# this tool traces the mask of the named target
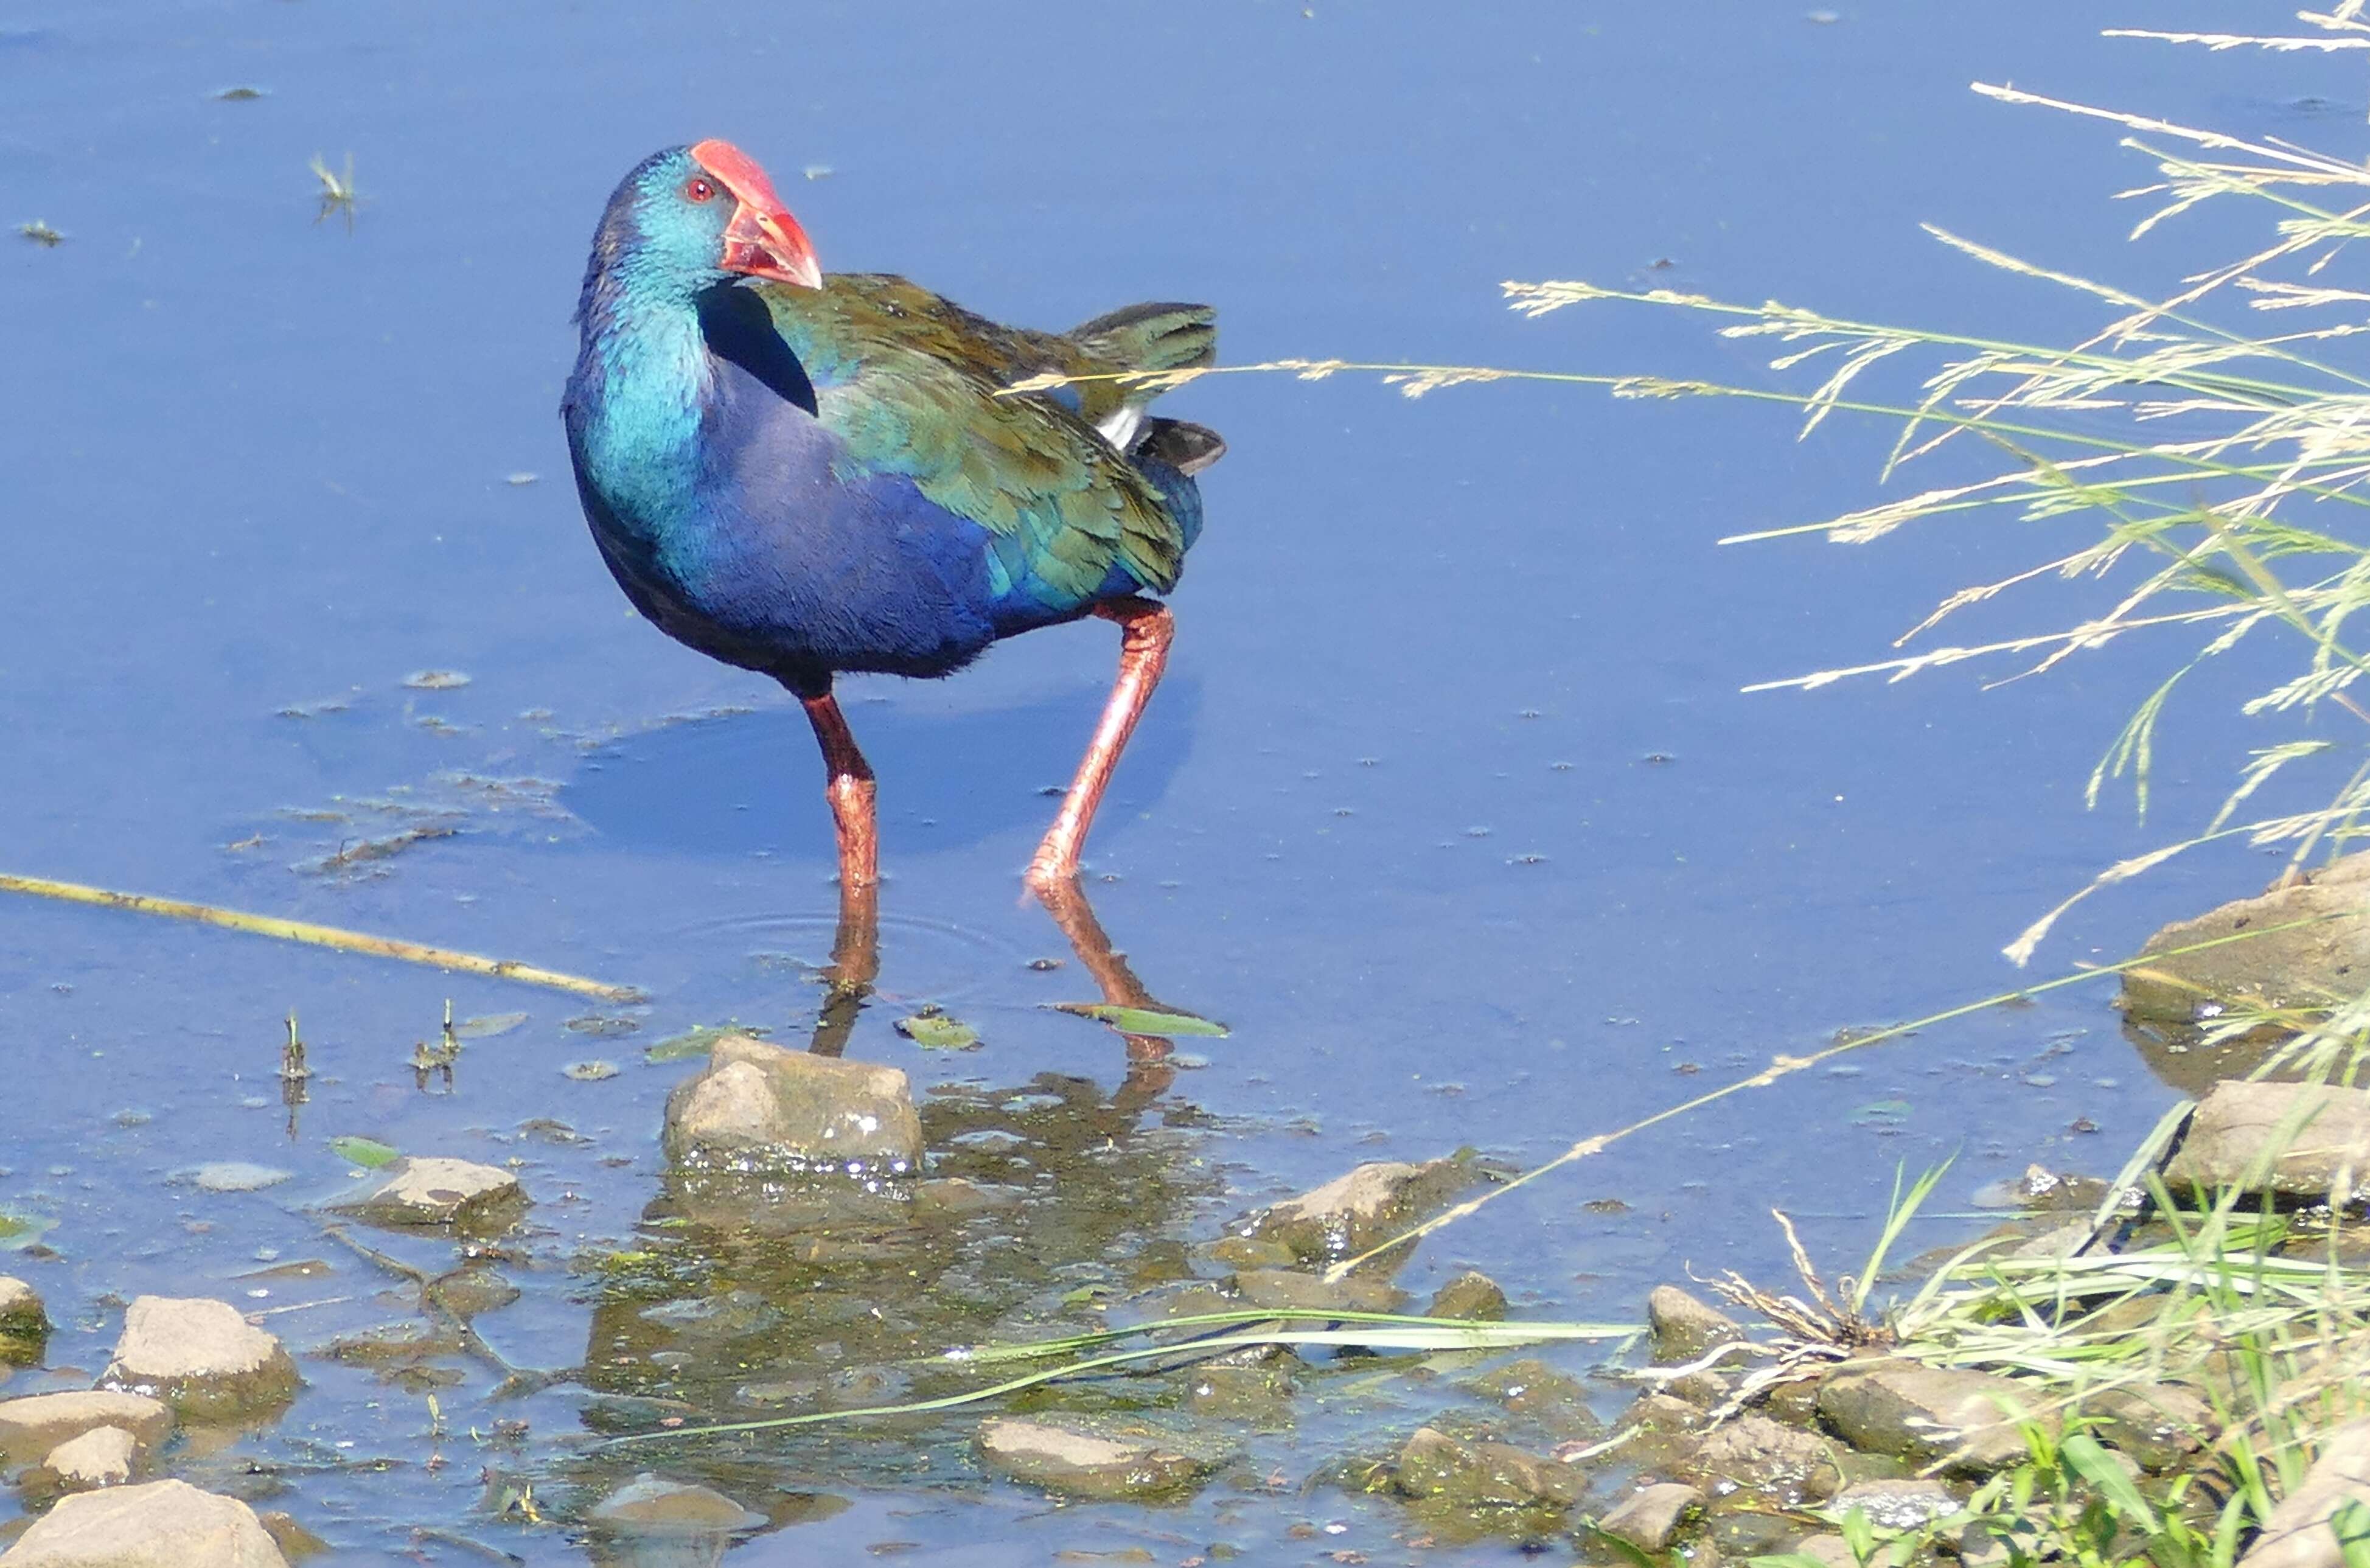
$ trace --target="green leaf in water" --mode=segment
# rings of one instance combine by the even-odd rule
[[[523,1010],[470,1017],[455,1025],[454,1031],[456,1037],[464,1039],[489,1038],[510,1032],[527,1021],[529,1015]]]
[[[893,1025],[897,1032],[925,1049],[940,1050],[968,1050],[976,1048],[981,1043],[978,1032],[934,1006],[926,1006],[914,1015],[895,1021]]]
[[[349,1136],[329,1139],[329,1148],[350,1163],[367,1169],[376,1169],[389,1164],[399,1157],[399,1151],[390,1146],[366,1137]]]
[[[743,1034],[763,1038],[770,1032],[768,1029],[729,1021],[725,1024],[698,1026],[660,1042],[647,1048],[644,1058],[652,1064],[708,1056],[719,1040],[732,1034]]]
[[[1193,1015],[1156,1009],[1099,1003],[1058,1003],[1050,1005],[1055,1009],[1104,1022],[1122,1033],[1164,1036],[1226,1037],[1231,1033],[1228,1026]]]
[[[33,1245],[58,1223],[53,1219],[8,1208],[0,1208],[0,1251],[17,1251]]]

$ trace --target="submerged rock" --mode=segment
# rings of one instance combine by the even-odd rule
[[[1006,1476],[1070,1496],[1106,1500],[1172,1494],[1195,1487],[1223,1461],[1227,1452],[1204,1439],[1184,1440],[1181,1435],[1131,1422],[995,1417],[983,1423],[976,1436],[979,1454],[986,1467]]]
[[[2370,1420],[2357,1420],[2326,1435],[2320,1452],[2296,1489],[2277,1505],[2260,1535],[2239,1561],[2242,1568],[2341,1568],[2354,1556],[2341,1539],[2333,1520],[2341,1509],[2370,1507]]]
[[[1442,1285],[1423,1311],[1423,1316],[1479,1321],[1498,1321],[1505,1320],[1510,1307],[1503,1289],[1486,1274],[1467,1270]]]
[[[139,1454],[139,1443],[131,1432],[117,1425],[98,1426],[54,1447],[23,1483],[29,1492],[43,1493],[81,1491],[128,1482]]]
[[[1282,1244],[1303,1262],[1329,1261],[1365,1251],[1424,1218],[1473,1182],[1474,1174],[1459,1160],[1443,1159],[1422,1163],[1369,1162],[1311,1192],[1272,1205],[1239,1230],[1240,1235]]]
[[[895,1067],[816,1055],[735,1034],[718,1041],[704,1070],[676,1087],[667,1100],[663,1143],[670,1161],[679,1167],[755,1170],[853,1167],[866,1173],[906,1174],[917,1169],[923,1155],[922,1133],[906,1074]]]
[[[236,1308],[219,1300],[143,1296],[132,1302],[111,1360],[100,1378],[102,1388],[147,1395],[162,1400],[187,1418],[224,1422],[245,1419],[292,1399],[301,1382],[292,1358],[275,1336],[247,1323]]]
[[[1926,1478],[1858,1481],[1836,1493],[1826,1505],[1831,1515],[1839,1516],[1854,1508],[1860,1509],[1870,1524],[1881,1530],[1915,1530],[1959,1510],[1959,1498],[1942,1482]]]
[[[1462,1507],[1570,1506],[1584,1493],[1584,1476],[1556,1460],[1538,1458],[1506,1444],[1491,1442],[1463,1443],[1431,1426],[1419,1428],[1398,1452],[1393,1465],[1393,1484],[1404,1496],[1439,1500]]]
[[[1905,1457],[1922,1464],[1939,1461],[1956,1473],[1983,1474],[2016,1462],[2029,1453],[2019,1426],[2019,1412],[2054,1430],[2056,1418],[2036,1413],[2044,1401],[2008,1378],[1979,1372],[1931,1367],[1904,1359],[1846,1364],[1821,1381],[1817,1396],[1818,1412],[1846,1439],[1860,1448]]]
[[[1648,1297],[1648,1314],[1655,1363],[1684,1364],[1696,1360],[1711,1347],[1743,1338],[1744,1329],[1733,1319],[1677,1286],[1666,1285],[1655,1287]]]
[[[1233,1276],[1232,1287],[1244,1304],[1261,1309],[1309,1312],[1340,1309],[1371,1312],[1395,1312],[1404,1302],[1404,1294],[1385,1283],[1352,1278],[1330,1283],[1317,1274],[1283,1269],[1242,1270]]]
[[[1706,1501],[1703,1493],[1693,1486],[1676,1483],[1650,1484],[1631,1495],[1595,1522],[1595,1529],[1652,1554],[1669,1549],[1687,1516],[1701,1510]]]
[[[1578,1441],[1602,1435],[1603,1424],[1591,1407],[1585,1384],[1536,1357],[1522,1357],[1492,1369],[1464,1385],[1469,1392],[1500,1403],[1511,1414],[1522,1419],[1556,1442]]]
[[[205,1492],[181,1482],[170,1480],[68,1495],[37,1522],[0,1558],[6,1568],[286,1568],[286,1559],[247,1503]]]
[[[610,1493],[588,1512],[587,1522],[605,1533],[650,1537],[723,1537],[761,1528],[769,1523],[765,1516],[749,1510],[724,1494],[706,1486],[666,1480],[646,1471]]]
[[[2306,1201],[2327,1200],[2341,1175],[2350,1182],[2350,1191],[2337,1194],[2340,1204],[2370,1196],[2370,1090],[2325,1085],[2230,1080],[2217,1083],[2200,1103],[2181,1145],[2163,1172],[2167,1185],[2178,1192],[2192,1186],[2235,1187]]]
[[[132,1434],[140,1448],[152,1447],[170,1435],[176,1422],[172,1411],[160,1401],[141,1393],[100,1389],[60,1392],[0,1401],[0,1460],[9,1464],[30,1463],[75,1438],[102,1426],[118,1426]]]
[[[2143,963],[2124,971],[2121,1001],[2128,1017],[2187,1024],[2209,1021],[2234,1008],[2325,1008],[2357,994],[2370,976],[2370,852],[2341,859],[2307,880],[2222,905],[2202,916],[2167,926],[2149,939],[2142,952]],[[2176,955],[2176,950],[2252,930],[2259,935]]]
[[[331,1211],[373,1224],[393,1227],[452,1225],[466,1229],[487,1230],[501,1228],[516,1218],[526,1199],[514,1175],[498,1168],[456,1159],[415,1157],[398,1159],[387,1165],[371,1185],[328,1206]]]

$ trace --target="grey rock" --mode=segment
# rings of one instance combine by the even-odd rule
[[[749,1510],[724,1494],[706,1486],[673,1482],[646,1471],[607,1495],[589,1511],[586,1520],[596,1528],[608,1533],[646,1537],[721,1537],[765,1528],[767,1516]]]
[[[1646,1486],[1628,1497],[1595,1522],[1595,1529],[1651,1553],[1658,1553],[1670,1548],[1685,1518],[1704,1507],[1705,1495],[1694,1486],[1668,1482]]]
[[[1985,1474],[2022,1458],[2028,1451],[2014,1412],[2031,1412],[2046,1401],[2008,1378],[1973,1371],[1928,1367],[1904,1359],[1847,1364],[1822,1380],[1817,1396],[1818,1412],[1847,1441],[1859,1447],[1911,1458],[1922,1464],[1939,1460],[1950,1472]],[[2054,1430],[2055,1417],[2031,1417]]]
[[[396,1227],[452,1225],[462,1229],[498,1229],[515,1219],[525,1200],[516,1178],[504,1170],[470,1161],[446,1158],[415,1157],[394,1160],[366,1187],[328,1205],[329,1210],[375,1225]]]
[[[1839,1515],[1858,1507],[1872,1525],[1882,1530],[1915,1530],[1957,1511],[1961,1505],[1956,1495],[1942,1482],[1927,1478],[1859,1481],[1837,1493],[1827,1505],[1831,1512]]]
[[[74,1492],[128,1482],[139,1455],[139,1443],[132,1433],[122,1427],[109,1425],[94,1428],[54,1447],[23,1483],[29,1492]]]
[[[1400,1493],[1408,1497],[1443,1500],[1459,1507],[1570,1507],[1584,1492],[1584,1476],[1572,1468],[1498,1442],[1463,1443],[1428,1425],[1414,1432],[1394,1459],[1393,1483]]]
[[[101,1388],[147,1395],[163,1401],[186,1418],[213,1422],[242,1420],[285,1403],[302,1384],[293,1360],[276,1337],[247,1322],[236,1308],[219,1300],[142,1296],[132,1302],[110,1362],[99,1378]]]
[[[2239,1561],[2241,1568],[2340,1568],[2347,1559],[2332,1518],[2350,1504],[2370,1508],[2370,1419],[2358,1420],[2326,1435],[2320,1453],[2293,1493],[2279,1501],[2259,1536]]]
[[[1793,1508],[1830,1497],[1843,1483],[1829,1443],[1813,1434],[1759,1415],[1745,1415],[1715,1428],[1704,1436],[1685,1464],[1686,1478],[1710,1495],[1723,1497],[1741,1491],[1753,1493],[1776,1506]]]
[[[1503,1290],[1491,1278],[1477,1271],[1466,1271],[1442,1285],[1425,1309],[1424,1316],[1480,1321],[1500,1321],[1506,1318],[1510,1305]]]
[[[2185,1023],[2204,1022],[2236,1006],[2308,1009],[2331,1005],[2360,991],[2370,972],[2370,852],[2348,856],[2301,882],[2220,906],[2198,917],[2169,925],[2150,938],[2142,951],[2146,962],[2124,971],[2121,1000],[2126,1014],[2138,1019]],[[2250,930],[2260,933],[2249,939],[2174,955],[2171,951]],[[2285,929],[2268,929],[2301,920],[2313,922]]]
[[[5,1568],[286,1568],[286,1559],[247,1503],[204,1492],[181,1482],[170,1480],[68,1495],[32,1526],[0,1559]]]
[[[61,1392],[0,1401],[0,1461],[12,1464],[30,1463],[85,1433],[110,1424],[130,1432],[144,1450],[162,1441],[175,1428],[174,1413],[164,1402],[143,1394],[107,1390]]]
[[[1369,1162],[1315,1190],[1276,1205],[1253,1218],[1240,1234],[1282,1244],[1302,1262],[1327,1261],[1355,1254],[1386,1241],[1451,1199],[1475,1179],[1464,1165],[1444,1159],[1424,1163]]]
[[[679,1168],[745,1170],[834,1169],[901,1175],[917,1170],[923,1155],[922,1133],[906,1075],[895,1067],[815,1055],[738,1034],[718,1041],[703,1071],[675,1087],[668,1097],[663,1141],[668,1159]]]
[[[2121,1386],[2091,1394],[2082,1404],[2084,1413],[2107,1418],[2098,1434],[2103,1441],[2128,1456],[2146,1470],[2156,1474],[2172,1469],[2219,1432],[2220,1424],[2207,1401],[2191,1389],[2175,1385],[2151,1382]]]
[[[1733,1319],[1677,1286],[1666,1285],[1654,1288],[1647,1297],[1653,1361],[1663,1364],[1684,1364],[1696,1360],[1711,1347],[1743,1338],[1743,1327]]]
[[[1316,1274],[1288,1269],[1243,1270],[1233,1276],[1232,1287],[1243,1303],[1258,1308],[1317,1313],[1330,1309],[1388,1313],[1397,1310],[1405,1298],[1399,1291],[1382,1282],[1352,1278],[1331,1283]]]
[[[2180,1147],[2164,1171],[2165,1182],[2177,1193],[2191,1186],[2236,1187],[2307,1201],[2329,1198],[2335,1184],[2344,1182],[2340,1204],[2370,1196],[2370,1090],[2324,1085],[2230,1080],[2215,1084],[2200,1103]]]
[[[1103,1500],[1169,1495],[1195,1487],[1224,1460],[1224,1451],[1205,1442],[1123,1419],[1089,1421],[1072,1417],[1038,1419],[994,1417],[983,1423],[976,1436],[979,1455],[987,1468],[1004,1475],[1067,1496]]]

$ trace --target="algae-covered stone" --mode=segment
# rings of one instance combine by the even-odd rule
[[[2202,916],[2167,926],[2148,940],[2139,963],[2124,971],[2121,1004],[2132,1018],[2185,1023],[2203,1022],[2235,1008],[2309,1009],[2330,1006],[2358,993],[2370,972],[2370,852],[2343,858],[2307,880],[2222,905]],[[2252,932],[2245,940],[2217,940]]]
[[[2231,1080],[2217,1083],[2200,1103],[2181,1145],[2163,1173],[2171,1189],[2235,1187],[2307,1201],[2328,1198],[2341,1180],[2348,1189],[2337,1194],[2341,1204],[2370,1195],[2370,1090],[2325,1085]]]
[[[1388,1240],[1445,1204],[1475,1178],[1458,1160],[1442,1159],[1424,1163],[1369,1162],[1307,1193],[1279,1203],[1253,1218],[1241,1233],[1284,1245],[1300,1260],[1310,1262],[1336,1259],[1362,1252]]]
[[[1490,1277],[1477,1271],[1466,1271],[1442,1285],[1423,1311],[1423,1316],[1479,1321],[1504,1320],[1510,1306],[1503,1290]]]
[[[1431,1426],[1419,1428],[1399,1451],[1393,1464],[1392,1483],[1406,1497],[1442,1500],[1459,1507],[1524,1507],[1544,1505],[1560,1508],[1575,1503],[1585,1490],[1582,1475],[1558,1461],[1535,1457],[1509,1445],[1492,1442],[1463,1443]]]
[[[41,1298],[27,1282],[13,1276],[0,1274],[0,1366],[14,1361],[39,1361],[50,1328]]]
[[[526,1201],[514,1175],[498,1168],[456,1159],[416,1157],[400,1159],[384,1167],[370,1185],[328,1205],[332,1211],[382,1227],[451,1226],[466,1229],[497,1229],[515,1219]]]
[[[1644,1487],[1622,1502],[1595,1522],[1595,1529],[1652,1554],[1668,1550],[1688,1516],[1701,1511],[1706,1500],[1702,1493],[1691,1485],[1666,1482]]]
[[[1176,1494],[1199,1485],[1227,1455],[1208,1437],[1194,1437],[1131,1421],[1108,1419],[994,1417],[983,1423],[977,1435],[978,1451],[985,1467],[1007,1477],[1073,1497],[1106,1500]]]
[[[1919,1463],[1939,1462],[1958,1474],[1983,1474],[2019,1460],[2029,1452],[2018,1422],[2028,1419],[2054,1430],[2056,1418],[2037,1413],[2048,1401],[2008,1378],[1973,1371],[1930,1367],[1905,1359],[1847,1364],[1822,1380],[1817,1396],[1818,1412],[1847,1440],[1859,1447],[1912,1458]]]
[[[922,1133],[906,1074],[897,1068],[788,1050],[745,1035],[728,1035],[715,1043],[705,1070],[677,1086],[668,1098],[663,1142],[669,1160],[680,1168],[748,1170],[834,1168],[901,1174],[915,1170],[923,1157]]]
[[[1648,1297],[1648,1312],[1653,1359],[1661,1364],[1683,1364],[1694,1361],[1713,1346],[1743,1338],[1743,1329],[1736,1320],[1678,1286],[1666,1285],[1655,1287]]]
[[[219,1300],[144,1296],[132,1300],[111,1360],[99,1379],[102,1388],[148,1395],[164,1401],[185,1417],[203,1421],[236,1421],[267,1412],[291,1400],[301,1383],[293,1361],[276,1336],[248,1323],[235,1307]]]
[[[205,1492],[178,1481],[167,1480],[139,1485],[115,1487],[67,1496],[38,1521],[0,1559],[6,1568],[286,1568],[286,1559],[247,1503]]]
[[[0,1463],[23,1464],[40,1459],[59,1446],[97,1428],[112,1425],[131,1433],[142,1448],[154,1447],[170,1435],[176,1422],[172,1412],[162,1401],[139,1393],[103,1389],[61,1392],[0,1401]]]
[[[1556,1441],[1570,1441],[1597,1436],[1604,1427],[1590,1404],[1585,1385],[1536,1357],[1523,1357],[1491,1369],[1465,1385],[1471,1393],[1499,1402],[1510,1414],[1520,1417]]]
[[[1843,1482],[1829,1444],[1815,1435],[1751,1413],[1715,1428],[1702,1439],[1686,1463],[1687,1477],[1710,1495],[1722,1496],[1741,1491],[1757,1493],[1763,1500],[1790,1509],[1834,1495]]]
[[[1232,1277],[1232,1287],[1243,1304],[1262,1309],[1303,1312],[1322,1312],[1329,1309],[1374,1312],[1395,1312],[1404,1301],[1403,1294],[1385,1283],[1352,1278],[1329,1282],[1317,1274],[1290,1270],[1243,1270]]]

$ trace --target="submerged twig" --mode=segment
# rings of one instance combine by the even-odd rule
[[[81,904],[192,921],[304,944],[397,960],[558,989],[622,1004],[644,1000],[640,990],[522,963],[311,923],[49,879],[0,873],[0,890]]]

